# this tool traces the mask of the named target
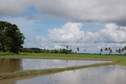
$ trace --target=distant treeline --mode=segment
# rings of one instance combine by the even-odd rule
[[[47,49],[33,48],[21,48],[20,51],[21,52],[34,53],[63,53],[68,54],[73,53],[71,49],[70,50],[68,49],[53,49],[51,50]]]

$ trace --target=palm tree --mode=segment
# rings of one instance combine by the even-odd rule
[[[124,48],[124,54],[126,54],[125,52],[126,50],[126,46],[124,46],[123,50]]]
[[[105,50],[106,51],[109,49],[106,47]]]
[[[122,52],[121,49],[116,49],[117,54],[118,53],[121,53]]]
[[[124,48],[122,48],[122,52],[124,52]]]
[[[110,55],[112,53],[112,49],[110,49],[109,52]]]
[[[103,52],[103,49],[101,48],[100,52]]]
[[[66,48],[67,50],[69,46],[67,44]]]
[[[79,52],[79,47],[77,47],[77,51]]]
[[[122,52],[120,48],[118,51],[118,53],[121,53]]]
[[[116,49],[117,54],[118,53],[118,49]]]
[[[126,50],[126,46],[124,46],[124,50]]]

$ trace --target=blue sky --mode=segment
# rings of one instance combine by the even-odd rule
[[[99,52],[101,48],[110,47],[114,50],[116,49],[123,48],[126,44],[126,22],[126,5],[125,7],[126,1],[124,0],[72,0],[54,0],[50,2],[50,0],[0,0],[0,20],[9,22],[17,25],[26,38],[23,46],[26,47],[35,47],[52,49],[56,49],[65,48],[67,44],[71,50],[76,51],[76,47],[80,47],[80,52],[84,52],[84,48],[86,53],[97,53]],[[8,3],[8,5],[5,4]]]

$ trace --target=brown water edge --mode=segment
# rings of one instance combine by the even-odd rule
[[[118,60],[117,62],[113,62],[101,63],[88,65],[78,66],[69,67],[63,68],[59,68],[45,69],[36,70],[32,70],[18,71],[10,73],[4,73],[0,74],[0,80],[8,79],[12,79],[22,77],[36,76],[40,75],[44,75],[57,73],[65,71],[74,70],[80,69],[93,67],[106,66],[113,65],[118,62],[119,62]]]
[[[43,58],[39,57],[41,58],[37,57],[16,57],[4,56],[0,56],[0,58],[4,58],[13,59],[51,59],[64,60],[88,60],[92,61],[90,60],[97,61],[119,61],[121,60],[115,59],[102,59],[88,58]]]

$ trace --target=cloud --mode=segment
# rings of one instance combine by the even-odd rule
[[[54,0],[53,3],[50,3],[50,0],[39,0],[35,3],[35,7],[39,12],[44,13],[49,16],[55,18],[53,17],[57,18],[64,19],[71,21],[86,22],[114,22],[118,23],[123,24],[124,21],[126,21],[126,10],[125,12],[126,4],[125,6],[126,2],[126,1],[122,0],[94,0],[96,1],[92,0],[66,0],[68,1],[62,0]]]
[[[119,26],[115,24],[111,23],[112,24],[106,24],[104,29],[100,30],[100,33],[102,37],[104,42],[108,42],[121,43],[126,43],[126,27],[124,26]]]
[[[26,46],[26,47],[37,47],[37,48],[46,48],[46,46],[48,44],[48,40],[45,38],[41,36],[36,36],[32,34],[29,37],[27,37],[27,39],[25,40],[25,43],[24,46]],[[47,44],[46,44],[47,43]],[[46,44],[46,45],[45,45]]]
[[[33,28],[34,30],[34,25],[37,27],[37,23],[36,25],[35,22],[32,20],[27,20],[26,17],[5,17],[1,18],[2,21],[6,21],[12,23],[12,24],[16,24],[20,30],[20,31],[26,35],[29,35],[27,34],[32,33],[33,34],[34,33]]]
[[[64,19],[69,21],[84,22],[107,22],[117,23],[122,25],[123,24],[124,26],[126,19],[126,9],[125,11],[126,5],[125,6],[126,2],[125,0],[90,0],[57,0],[53,0],[53,2],[50,2],[50,0],[20,0],[22,1],[16,0],[1,0],[0,7],[0,15],[9,16],[20,15],[24,13],[28,12],[29,9],[27,8],[34,7],[37,12],[38,10],[38,15],[42,17],[42,20],[44,16],[49,18],[56,19]],[[33,15],[35,19],[36,16],[33,11]]]
[[[0,0],[0,15],[7,16],[13,16],[23,14],[29,7],[31,5],[30,0],[20,0],[22,1],[18,0]]]
[[[107,24],[106,23],[105,27],[99,30],[88,30],[86,31],[82,30],[82,27],[84,27],[82,23],[75,23],[69,22],[67,23],[60,28],[58,28],[50,29],[49,32],[50,39],[52,42],[61,43],[125,43],[126,41],[126,27],[124,26],[119,26],[113,23]]]
[[[83,37],[84,33],[84,31],[81,31],[82,24],[80,23],[73,23],[69,22],[67,23],[63,26],[60,28],[55,28],[51,30],[50,28],[49,33],[50,39],[54,42],[71,42],[69,43],[79,42],[79,39],[80,41]]]

